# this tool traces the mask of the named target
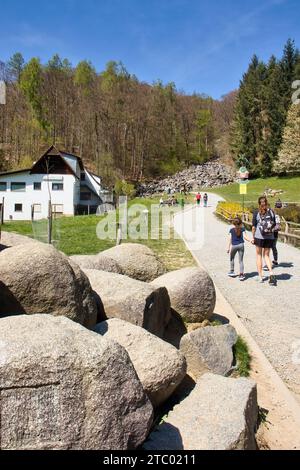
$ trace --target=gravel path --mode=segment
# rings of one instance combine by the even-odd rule
[[[275,270],[278,281],[278,287],[269,286],[268,281],[261,285],[257,281],[257,275],[255,253],[255,247],[246,242],[245,267],[247,278],[245,282],[240,282],[238,278],[231,279],[227,275],[229,268],[229,256],[226,251],[229,226],[215,217],[214,211],[220,196],[209,194],[209,205],[207,209],[195,207],[191,210],[184,213],[184,237],[188,242],[191,249],[203,267],[207,269],[215,283],[249,331],[286,384],[300,402],[300,250],[282,243],[278,244],[280,266]],[[182,221],[178,215],[174,225],[176,229],[181,234]],[[195,239],[191,238],[191,232],[196,229]],[[238,273],[238,261],[236,257],[236,270]]]

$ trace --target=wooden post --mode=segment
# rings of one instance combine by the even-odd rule
[[[285,227],[285,234],[288,235],[289,233],[289,225],[287,221],[285,221],[286,226]],[[289,238],[290,237],[286,236],[284,238],[285,243],[287,243]]]
[[[88,215],[90,215],[90,204],[88,204]]]
[[[1,211],[0,218],[0,224],[3,225],[4,223],[4,204],[5,200],[3,196],[2,201]]]
[[[116,246],[120,245],[122,241],[122,224],[118,223],[117,224],[117,235]]]
[[[52,207],[51,202],[49,199],[48,212],[48,244],[51,244],[52,242]]]

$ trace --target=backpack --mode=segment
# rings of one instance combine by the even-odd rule
[[[276,226],[276,220],[275,213],[270,209],[269,208],[264,216],[262,216],[259,212],[258,215],[259,219],[258,220],[258,227],[260,231],[263,236],[268,235],[273,233]]]

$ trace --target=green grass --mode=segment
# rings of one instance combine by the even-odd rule
[[[264,192],[268,188],[275,190],[284,190],[283,194],[270,199],[271,203],[280,197],[283,202],[295,202],[300,203],[300,177],[272,177],[272,178],[252,180],[247,184],[248,194],[244,196],[246,205],[257,204],[257,200]],[[208,190],[217,194],[229,201],[238,202],[242,202],[243,197],[239,193],[239,185],[238,183],[218,188]]]
[[[53,233],[54,245],[68,256],[82,254],[95,254],[115,246],[115,240],[111,239],[104,240],[98,239],[96,232],[97,224],[105,217],[101,216],[93,215],[89,216],[65,217],[56,218],[53,222]],[[129,242],[134,242],[146,245],[153,250],[156,254],[163,262],[168,270],[173,270],[196,265],[192,256],[181,239],[174,239],[173,235],[174,233],[171,228],[171,238],[167,240],[161,240],[162,227],[160,229],[160,239],[153,241],[150,237],[146,240],[124,240],[124,243]],[[5,231],[9,231],[34,238],[46,242],[47,238],[47,220],[32,222],[6,222],[2,229]],[[135,204],[141,204],[151,211],[151,204],[159,204],[159,198],[146,199],[142,198],[137,198],[129,202],[129,207]],[[151,229],[151,224],[149,228],[149,234]]]
[[[233,350],[238,372],[239,376],[244,377],[249,377],[250,372],[251,368],[251,358],[248,347],[247,343],[239,336],[237,342],[234,347]]]

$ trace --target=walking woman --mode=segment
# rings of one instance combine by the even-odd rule
[[[245,245],[244,240],[251,242],[247,235],[241,219],[236,217],[233,221],[233,228],[229,232],[229,240],[228,253],[230,253],[230,271],[228,274],[229,277],[236,277],[234,267],[234,263],[237,252],[239,256],[240,273],[239,276],[239,280],[242,281],[246,280],[244,266],[244,260],[243,262],[244,257]]]
[[[274,228],[276,224],[275,214],[269,206],[267,198],[263,196],[258,199],[258,209],[253,213],[252,230],[253,238],[252,242],[256,247],[256,255],[257,267],[259,278],[259,282],[264,283],[263,270],[263,257],[270,272],[269,284],[274,286],[278,283],[273,273],[272,264],[270,257],[270,250],[272,249],[274,242]]]

